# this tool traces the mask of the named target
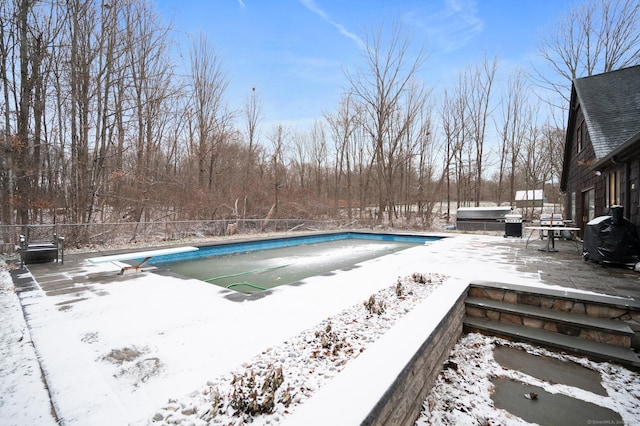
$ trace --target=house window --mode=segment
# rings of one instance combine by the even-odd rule
[[[584,121],[583,119],[577,128],[576,133],[576,145],[577,153],[581,152],[583,148],[584,138]]]
[[[582,219],[583,223],[587,223],[595,218],[595,193],[594,188],[587,190],[582,193],[582,204],[583,208],[582,213]]]
[[[574,191],[575,192],[571,192],[570,197],[569,215],[570,215],[568,219],[571,219],[575,224],[576,216],[576,192]]]
[[[617,170],[607,174],[605,177],[605,199],[608,207],[615,205],[621,205],[621,170]]]

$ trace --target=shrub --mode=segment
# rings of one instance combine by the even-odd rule
[[[385,312],[385,307],[383,299],[377,302],[374,295],[371,295],[368,300],[364,302],[364,305],[368,312],[372,315],[374,314],[381,315]]]
[[[253,370],[244,373],[238,376],[234,375],[232,382],[233,390],[229,404],[239,413],[246,414],[250,416],[261,414],[268,414],[273,412],[276,400],[276,392],[284,382],[282,367],[275,368],[271,367],[263,377],[257,376]],[[287,407],[292,399],[287,389],[279,400]]]

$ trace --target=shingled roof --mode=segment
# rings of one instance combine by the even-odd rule
[[[581,78],[574,80],[574,86],[578,102],[581,106],[597,161],[601,159],[629,140],[640,131],[640,65],[602,74]]]

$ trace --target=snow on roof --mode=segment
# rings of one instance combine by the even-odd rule
[[[515,201],[523,201],[540,200],[544,200],[544,192],[541,188],[537,190],[524,190],[516,191]]]
[[[460,207],[456,210],[461,211],[503,211],[510,210],[512,209],[508,206],[495,206],[491,207]]]

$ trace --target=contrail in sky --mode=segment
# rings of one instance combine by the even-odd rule
[[[355,34],[351,32],[341,24],[336,22],[332,20],[326,12],[316,5],[315,0],[299,0],[305,8],[321,17],[324,20],[336,28],[343,35],[351,39],[357,43],[360,48],[364,48],[365,44],[362,39]]]

